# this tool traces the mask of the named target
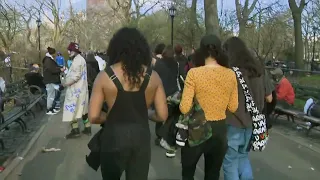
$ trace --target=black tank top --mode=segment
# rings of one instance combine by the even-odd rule
[[[104,124],[103,131],[101,135],[101,151],[116,151],[120,149],[127,148],[132,148],[143,145],[149,146],[150,142],[150,133],[148,119],[148,111],[146,103],[145,95],[145,91],[148,85],[151,76],[152,70],[150,67],[147,70],[146,74],[139,90],[140,91],[125,91],[122,85],[119,80],[114,73],[110,66],[106,66],[106,72],[117,88],[118,92],[115,102],[109,113],[107,119]]]

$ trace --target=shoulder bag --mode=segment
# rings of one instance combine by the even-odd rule
[[[249,147],[250,148],[254,151],[263,151],[265,148],[269,137],[268,132],[266,125],[266,118],[264,114],[260,113],[260,112],[255,103],[252,96],[248,86],[242,75],[242,74],[238,67],[233,67],[233,71],[235,72],[238,79],[242,87],[243,91],[246,101],[246,108],[247,110],[250,114],[252,118],[252,126],[253,130],[251,140]]]

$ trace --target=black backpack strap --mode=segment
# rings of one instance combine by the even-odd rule
[[[146,73],[144,77],[144,80],[140,88],[141,89],[139,90],[144,92],[148,85],[149,81],[151,77],[152,72],[152,68],[150,67],[148,67]]]
[[[119,80],[110,66],[106,66],[105,71],[108,75],[111,80],[113,81],[118,90],[119,90],[123,91],[123,87]]]

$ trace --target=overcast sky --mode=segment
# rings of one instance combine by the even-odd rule
[[[221,9],[222,3],[223,1],[223,9],[234,9],[235,7],[235,1],[233,0],[217,0],[218,2],[218,9]],[[86,0],[72,0],[73,5],[76,10],[84,10],[86,7]],[[63,9],[67,9],[69,5],[69,0],[54,0],[56,3],[56,1],[60,1],[62,10]],[[35,3],[35,0],[8,0],[11,2],[17,1],[15,2],[30,4]],[[267,4],[275,1],[277,0],[260,0],[263,4]],[[278,0],[281,4],[286,5],[288,4],[288,0]],[[200,8],[203,8],[203,0],[198,0]],[[242,4],[243,4],[245,0],[240,0]],[[170,2],[170,0],[164,0],[162,1],[166,1]],[[250,1],[250,5],[253,0],[249,0]],[[298,1],[300,0],[296,0]],[[191,0],[190,1],[191,3]]]

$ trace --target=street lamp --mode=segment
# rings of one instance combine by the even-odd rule
[[[173,47],[173,32],[174,20],[176,9],[173,4],[172,4],[170,8],[169,7],[169,12],[171,19],[171,44]]]
[[[316,38],[316,33],[317,29],[314,25],[313,30],[313,50],[312,61],[311,66],[311,70],[312,72],[314,68],[315,56],[315,52]]]
[[[36,21],[38,29],[38,44],[39,58],[39,62],[41,62],[41,48],[40,45],[41,47],[40,39],[41,41],[40,36],[40,28],[42,21],[41,23],[40,15],[40,11],[39,13],[39,17]]]

